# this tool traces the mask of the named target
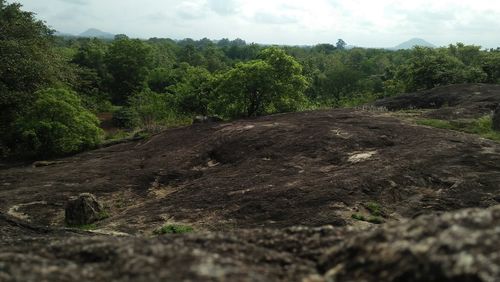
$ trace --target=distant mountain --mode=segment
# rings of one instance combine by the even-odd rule
[[[116,36],[115,35],[110,33],[104,32],[100,30],[93,28],[92,28],[78,35],[80,37],[96,38],[105,39],[112,39]]]
[[[390,49],[398,50],[405,49],[411,49],[416,46],[427,47],[435,48],[436,46],[422,39],[418,38],[413,38],[396,46]]]
[[[55,36],[66,37],[75,37],[75,35],[68,33],[61,32],[57,31],[55,31],[54,34]]]

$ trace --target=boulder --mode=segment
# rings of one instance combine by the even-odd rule
[[[69,226],[79,226],[91,224],[101,219],[103,212],[103,208],[102,204],[98,202],[95,196],[89,193],[82,193],[77,198],[69,200],[65,209],[65,223]]]
[[[493,121],[492,126],[493,130],[498,131],[500,131],[500,105],[499,105],[494,112],[493,117]]]

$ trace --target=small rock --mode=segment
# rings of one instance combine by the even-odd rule
[[[493,130],[498,131],[500,131],[500,105],[499,105],[494,112],[493,116],[493,120],[492,125]]]
[[[65,223],[69,226],[79,226],[91,224],[101,219],[101,216],[103,212],[102,204],[98,202],[95,196],[89,193],[84,193],[79,195],[76,199],[72,199],[67,203],[65,211]]]
[[[193,120],[193,122],[194,124],[199,123],[207,123],[218,122],[222,121],[222,119],[218,117],[212,116],[196,116]]]

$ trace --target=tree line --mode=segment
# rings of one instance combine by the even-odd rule
[[[114,40],[56,37],[46,24],[36,19],[34,14],[24,11],[19,4],[9,4],[4,0],[0,0],[0,156],[47,157],[68,154],[97,146],[104,139],[96,114],[112,111],[115,125],[127,129],[141,128],[152,131],[169,126],[189,123],[196,115],[215,116],[225,119],[256,116],[324,107],[343,107],[354,106],[392,95],[450,84],[470,82],[500,83],[500,50],[483,50],[480,46],[457,44],[435,49],[419,47],[409,50],[394,51],[381,49],[348,48],[341,38],[336,44],[320,44],[313,46],[268,46],[248,43],[240,39],[232,40],[186,39],[178,41],[170,39],[154,38],[143,40],[117,35]]]

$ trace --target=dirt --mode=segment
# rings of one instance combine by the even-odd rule
[[[201,124],[169,130],[145,140],[124,143],[37,165],[0,166],[0,281],[31,281],[43,276],[47,281],[156,281],[169,278],[177,280],[301,281],[320,281],[334,277],[338,281],[378,281],[360,274],[355,279],[345,274],[353,269],[348,255],[339,254],[345,261],[326,262],[330,248],[376,231],[394,233],[400,224],[420,224],[417,228],[427,228],[421,218],[439,222],[443,218],[435,215],[450,211],[449,217],[460,214],[464,208],[487,208],[500,204],[500,144],[464,133],[419,126],[386,112],[338,109],[277,115],[222,123]],[[440,89],[422,95],[426,97],[443,93],[447,110],[459,108],[472,115],[482,116],[500,93],[500,86],[466,85]],[[93,233],[64,228],[64,207],[68,200],[81,193],[92,193],[103,203],[109,218],[98,222]],[[153,237],[153,230],[166,224],[182,224],[194,227],[194,234]],[[377,106],[389,108],[415,108],[413,97],[403,106],[401,97],[398,106],[388,100]],[[353,218],[361,217],[383,222],[381,226]],[[373,268],[374,274],[390,268],[390,263]],[[395,276],[374,276],[389,281],[404,281]],[[492,269],[488,275],[498,278]],[[428,240],[424,235],[414,240]],[[446,271],[443,276],[456,277]],[[27,247],[34,253],[26,255]]]

